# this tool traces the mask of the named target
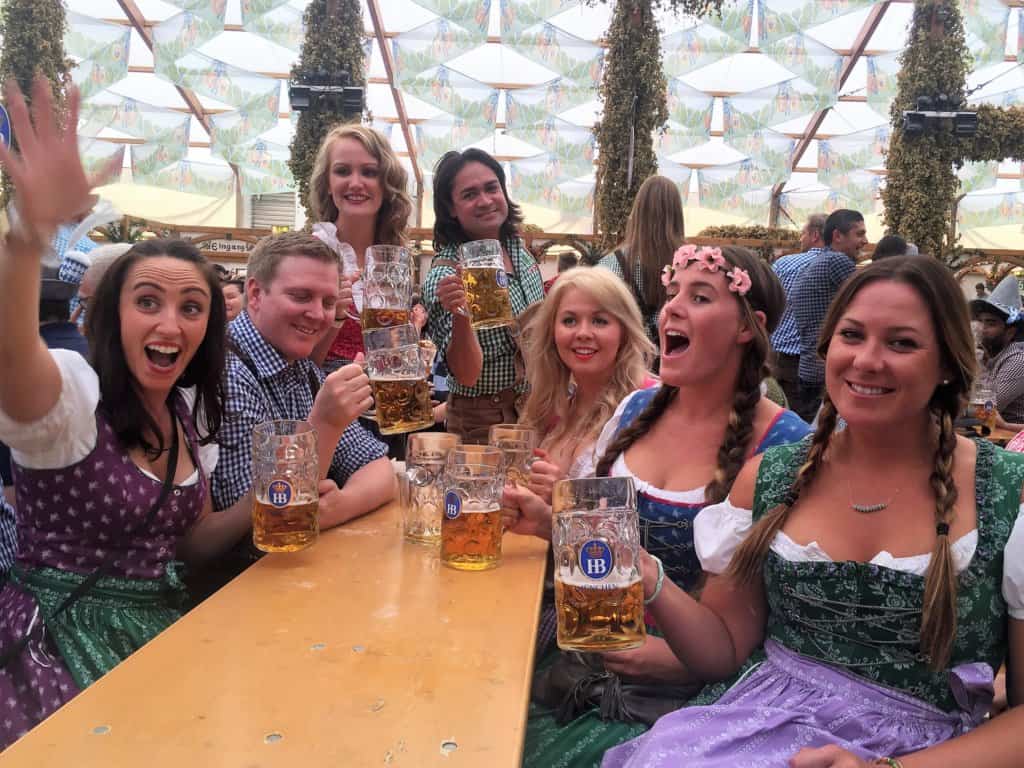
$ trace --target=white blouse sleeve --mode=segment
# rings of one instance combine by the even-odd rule
[[[726,571],[736,550],[746,537],[752,526],[752,511],[734,506],[729,497],[723,501],[706,507],[698,513],[694,521],[694,537],[695,549],[703,570],[716,575]]]
[[[13,460],[22,466],[33,469],[56,469],[72,465],[85,458],[95,447],[97,436],[95,413],[99,400],[99,384],[97,375],[81,355],[68,350],[56,349],[49,351],[61,374],[61,391],[57,402],[49,412],[35,421],[24,423],[16,421],[0,410],[0,439],[11,447]]]
[[[628,403],[636,394],[643,390],[637,390],[624,398],[601,430],[594,447],[595,467],[600,461],[616,433],[623,413]]]
[[[206,477],[211,477],[219,458],[219,444],[212,442],[198,447],[198,454],[197,459]],[[191,414],[196,398],[196,387],[179,388],[179,392],[188,410]],[[209,434],[205,412],[201,410],[196,414],[195,427],[200,440]]]
[[[1007,603],[1010,616],[1017,620],[1024,620],[1024,503],[1019,508],[1018,516],[1004,549],[1004,561],[1002,590],[1003,596]]]

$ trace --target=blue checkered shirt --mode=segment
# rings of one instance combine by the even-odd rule
[[[529,386],[525,380],[517,380],[515,361],[517,346],[507,326],[475,331],[483,356],[483,366],[477,382],[473,387],[462,386],[450,373],[448,377],[449,390],[456,394],[468,397],[492,395],[514,386],[517,392],[525,392]],[[436,296],[436,289],[442,279],[455,273],[455,268],[439,261],[459,262],[458,248],[452,244],[438,249],[423,285],[423,299],[428,311],[427,331],[441,355],[447,351],[453,331],[453,317],[442,307]],[[521,239],[512,237],[504,242],[514,269],[508,276],[509,292],[513,313],[517,317],[535,302],[542,301],[544,297],[543,284],[538,264]]]
[[[313,406],[312,379],[323,384],[324,374],[311,360],[304,359],[289,363],[256,329],[244,310],[228,327],[229,338],[251,362],[252,369],[235,354],[228,354],[227,367],[225,416],[218,438],[220,454],[212,479],[212,497],[215,510],[226,509],[241,499],[252,488],[252,430],[257,424],[276,419],[307,419]],[[328,476],[341,488],[351,475],[370,462],[387,455],[387,447],[354,421],[344,432],[335,450]]]
[[[825,376],[824,363],[817,356],[817,343],[822,322],[827,311],[840,286],[856,270],[855,261],[845,254],[827,248],[802,271],[794,287],[788,303],[793,308],[800,339],[800,349],[799,380],[811,384],[823,384]]]
[[[84,253],[88,253],[98,247],[96,243],[87,237],[83,237],[72,247],[69,241],[69,237],[75,225],[60,225],[52,241],[52,248],[60,263],[58,274],[60,280],[79,285],[87,268],[84,264],[74,260],[65,258],[66,251],[75,250]],[[77,295],[70,300],[70,311],[74,312],[79,303]]]
[[[0,575],[6,574],[14,563],[17,552],[17,536],[15,512],[3,496],[3,484],[0,480]]]
[[[772,269],[778,277],[784,290],[787,303],[779,323],[771,338],[772,349],[779,354],[800,355],[800,338],[791,301],[794,287],[803,271],[817,256],[826,250],[822,248],[811,248],[807,252],[783,256],[772,265]]]

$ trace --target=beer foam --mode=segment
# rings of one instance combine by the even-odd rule
[[[500,504],[496,503],[485,503],[473,501],[467,501],[462,504],[461,514],[482,514],[500,512]]]

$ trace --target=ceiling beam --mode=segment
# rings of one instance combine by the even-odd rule
[[[404,102],[403,95],[395,83],[394,74],[394,64],[390,48],[386,42],[383,22],[378,0],[367,0],[367,4],[386,74],[388,84],[390,88],[416,182],[417,190],[417,222],[420,218],[422,205],[423,177],[419,164],[416,151],[416,147]]]
[[[858,61],[867,49],[867,45],[881,21],[892,0],[884,0],[872,7],[856,37],[848,57],[844,61],[840,71],[836,91],[842,90]],[[816,112],[810,119],[802,136],[798,139],[790,158],[790,167],[796,168],[824,121],[831,106]],[[784,183],[778,183],[772,190],[770,217],[770,226],[777,226],[781,207],[779,203]]]
[[[151,29],[134,0],[116,0],[129,21],[151,52],[155,54],[154,45]],[[211,130],[208,116],[194,93],[189,89],[176,85],[174,86],[194,116],[209,134]]]

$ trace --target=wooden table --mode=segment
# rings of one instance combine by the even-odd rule
[[[503,565],[489,572],[460,572],[441,566],[435,549],[402,542],[397,505],[390,505],[366,517],[323,534],[318,544],[305,552],[267,556],[3,753],[0,765],[29,767],[102,766],[106,768],[205,768],[410,766],[520,766],[522,745],[547,544],[535,538],[505,535]]]

